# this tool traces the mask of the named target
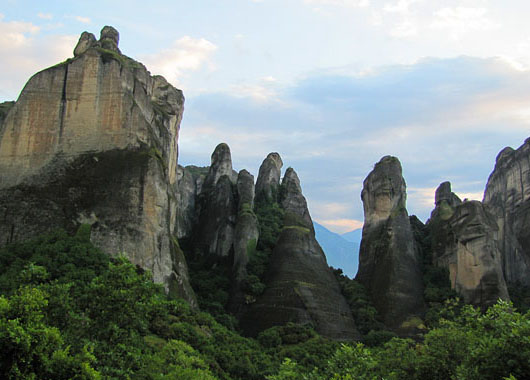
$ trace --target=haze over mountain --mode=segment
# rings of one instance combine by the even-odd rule
[[[322,247],[326,256],[328,264],[333,267],[342,269],[343,273],[349,277],[354,278],[358,269],[360,238],[358,242],[349,241],[343,237],[346,235],[351,238],[353,232],[357,235],[359,234],[355,231],[341,235],[333,232],[316,222],[313,222],[315,230],[315,235],[317,240]]]

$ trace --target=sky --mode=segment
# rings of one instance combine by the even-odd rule
[[[113,25],[120,33],[121,52],[145,64],[152,74],[160,74],[185,93],[186,101],[179,142],[179,164],[206,166],[217,143],[224,142],[230,146],[235,170],[246,168],[256,176],[262,160],[273,150],[281,154],[285,169],[290,166],[297,170],[313,219],[335,232],[343,233],[362,226],[363,209],[360,197],[364,179],[383,155],[394,155],[401,160],[408,193],[407,210],[426,222],[434,206],[434,191],[441,182],[451,181],[454,191],[462,198],[481,200],[488,176],[494,168],[496,155],[506,146],[519,147],[530,134],[530,22],[530,2],[523,0],[270,0],[119,1],[29,1],[3,0],[0,6],[0,101],[16,99],[30,75],[70,57],[80,34],[86,30],[98,36],[102,26]]]

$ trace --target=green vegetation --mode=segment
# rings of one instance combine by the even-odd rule
[[[267,377],[271,380],[304,379],[310,380],[323,379],[396,379],[413,380],[427,379],[496,380],[505,378],[522,380],[530,378],[530,314],[522,314],[516,311],[510,303],[500,301],[483,314],[477,309],[466,305],[459,314],[451,320],[441,319],[439,327],[431,330],[426,334],[423,342],[417,343],[409,339],[395,338],[381,346],[372,348],[367,347],[361,343],[341,346],[323,367],[310,369],[290,359],[284,361],[278,374]]]
[[[192,311],[185,301],[167,299],[160,286],[152,283],[150,274],[136,267],[123,257],[111,258],[89,243],[90,227],[83,224],[74,237],[58,231],[21,243],[0,248],[0,373],[4,379],[264,379],[466,379],[530,379],[530,313],[522,314],[509,303],[500,301],[484,313],[470,306],[462,306],[456,301],[444,301],[437,324],[427,332],[421,342],[392,337],[382,329],[361,286],[336,272],[350,303],[364,313],[356,315],[357,324],[364,334],[364,343],[339,344],[320,337],[311,327],[292,324],[271,328],[260,333],[257,340],[246,338],[218,323],[209,313]]]
[[[201,167],[199,167],[194,165],[190,165],[185,167],[194,177],[197,176],[205,176],[207,175],[209,170],[209,166]]]
[[[143,65],[135,60],[120,53],[116,51],[102,47],[96,47],[95,49],[100,53],[105,63],[111,60],[115,60],[123,66],[132,69],[143,68]]]

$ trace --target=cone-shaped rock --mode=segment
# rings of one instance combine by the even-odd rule
[[[199,214],[198,225],[194,232],[194,248],[202,254],[214,255],[218,257],[228,257],[232,252],[235,226],[238,206],[232,181],[232,164],[230,150],[227,144],[221,143],[215,149],[211,157],[211,165],[204,181],[199,199]]]
[[[260,167],[258,176],[255,187],[256,201],[257,202],[265,201],[263,202],[277,201],[277,194],[280,183],[281,169],[283,165],[282,159],[278,153],[273,152],[268,155]]]
[[[530,170],[530,139],[527,139],[523,145],[516,150],[510,148],[506,148],[500,152],[497,158],[495,167],[488,180],[483,201],[489,211],[493,213],[499,228],[499,240],[502,257],[502,266],[507,284],[520,284],[530,286]]]
[[[338,284],[326,261],[324,253],[315,238],[305,199],[302,194],[298,178],[294,170],[288,169],[282,183],[283,190],[280,203],[285,206],[285,215],[284,226],[273,252],[266,282],[266,290],[243,320],[242,325],[249,334],[254,335],[263,330],[278,325],[282,325],[291,322],[312,324],[321,335],[337,340],[351,340],[359,337],[349,307],[342,295]]]
[[[81,222],[92,224],[91,241],[110,254],[124,253],[134,263],[152,272],[155,281],[165,284],[166,288],[192,300],[193,294],[188,284],[186,264],[182,255],[172,244],[176,211],[175,188],[177,169],[177,144],[184,99],[181,91],[174,88],[161,77],[152,77],[143,65],[119,53],[117,30],[105,27],[100,41],[95,41],[91,34],[84,32],[77,47],[75,58],[35,74],[24,87],[18,100],[6,117],[0,136],[0,243],[22,240],[56,227],[62,227],[73,232]]]
[[[431,231],[434,264],[440,266],[448,268],[452,287],[461,295],[465,302],[484,307],[494,304],[499,298],[508,299],[508,292],[502,271],[501,254],[497,243],[498,235],[498,228],[493,215],[489,213],[481,202],[475,201],[467,201],[462,203],[455,194],[451,192],[451,186],[449,182],[443,182],[436,192],[436,208],[432,213],[428,226]]]
[[[382,317],[385,324],[397,331],[403,331],[403,323],[413,316],[420,316],[424,309],[422,276],[420,270],[418,254],[406,208],[406,185],[402,175],[402,169],[398,158],[387,156],[381,159],[365,180],[361,197],[363,202],[365,218],[361,242],[359,270],[356,278],[370,291],[374,305]]]

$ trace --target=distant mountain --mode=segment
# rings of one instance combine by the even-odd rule
[[[359,242],[352,242],[347,240],[342,236],[332,232],[316,222],[313,222],[315,229],[316,238],[319,243],[325,252],[328,264],[329,265],[335,268],[341,268],[344,274],[351,278],[355,277],[358,269]],[[352,231],[350,234],[356,231]]]
[[[342,238],[350,242],[356,243],[360,245],[361,240],[362,236],[362,228],[361,228],[354,230],[340,235]]]

